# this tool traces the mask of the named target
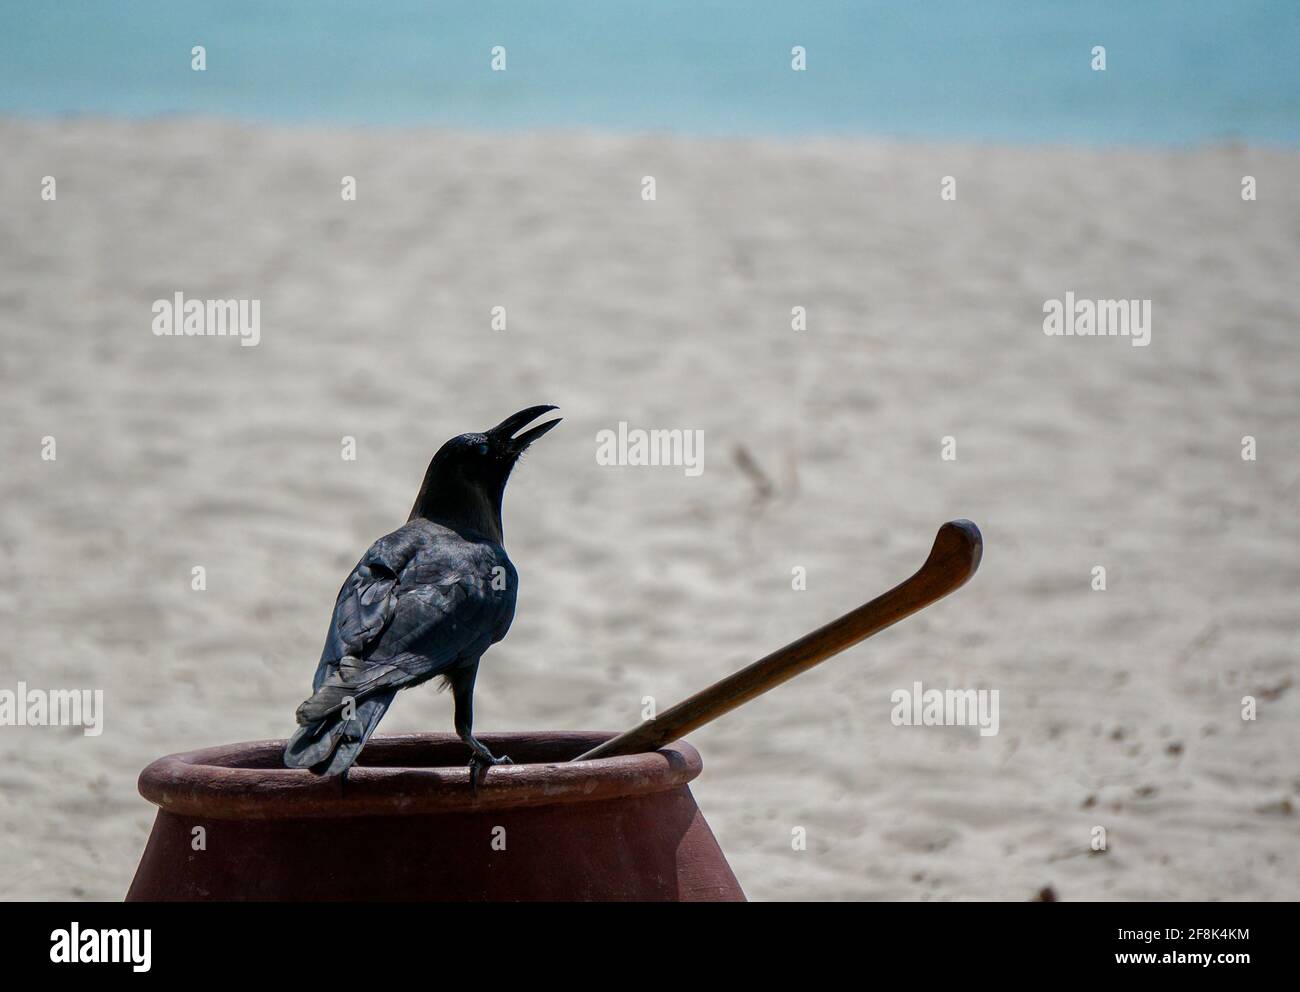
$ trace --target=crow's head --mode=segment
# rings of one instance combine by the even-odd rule
[[[500,538],[500,508],[505,485],[517,460],[531,444],[558,424],[562,418],[553,419],[519,433],[521,429],[544,413],[557,408],[552,405],[539,405],[522,410],[486,431],[459,435],[446,442],[431,461],[411,516],[465,523],[492,537]]]

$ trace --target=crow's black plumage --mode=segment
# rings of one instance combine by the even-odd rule
[[[460,435],[444,444],[431,461],[407,524],[375,542],[342,584],[313,684],[313,695],[296,710],[299,728],[285,747],[284,763],[326,775],[343,774],[354,762],[398,691],[441,675],[453,690],[456,731],[471,750],[472,781],[485,766],[510,761],[494,755],[472,736],[472,698],[479,660],[486,649],[505,635],[514,616],[518,576],[502,544],[501,506],[505,484],[517,459],[527,446],[560,422],[559,417],[516,435],[520,429],[554,406],[526,408],[484,433]]]

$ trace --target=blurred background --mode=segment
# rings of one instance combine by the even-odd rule
[[[868,134],[931,140],[975,139],[1014,142],[1178,143],[1235,140],[1295,143],[1300,113],[1300,66],[1294,56],[1300,9],[1286,0],[1248,0],[1230,5],[1208,1],[1026,0],[895,2],[750,3],[669,0],[646,7],[620,1],[595,5],[566,0],[541,6],[517,2],[437,3],[397,0],[370,8],[340,0],[267,4],[149,0],[113,6],[86,0],[38,5],[5,2],[5,59],[0,68],[0,108],[21,114],[210,115],[283,123],[420,124],[472,129],[567,128],[730,135]],[[176,52],[203,44],[212,57],[207,75],[186,79]],[[506,48],[506,72],[485,72],[492,46]],[[1087,72],[1094,44],[1107,48],[1107,72]],[[797,45],[806,50],[808,71],[791,76],[790,50]]]
[[[664,707],[892,586],[919,566],[944,519],[975,519],[987,542],[980,575],[953,597],[692,736],[706,767],[692,788],[750,899],[1161,899],[1293,899],[1300,896],[1297,651],[1300,311],[1293,289],[1300,236],[1300,9],[1291,3],[580,4],[0,3],[0,555],[0,687],[104,689],[104,729],[0,726],[0,897],[120,899],[155,813],[134,791],[137,772],[160,754],[288,734],[314,670],[338,585],[371,541],[403,523],[430,456],[444,440],[534,403],[559,403],[566,422],[530,452],[505,497],[506,543],[522,577],[517,618],[479,670],[476,730],[623,729],[640,721],[644,696]],[[1065,295],[1152,300],[1152,343],[1043,335],[1043,304]],[[261,341],[154,336],[152,304],[175,295],[261,300]],[[705,431],[704,472],[597,465],[595,434],[618,426]],[[998,689],[1001,729],[893,726],[891,692],[924,687]],[[451,731],[451,698],[426,689],[400,695],[381,731]]]

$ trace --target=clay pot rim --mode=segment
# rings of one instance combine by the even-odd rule
[[[452,813],[602,800],[655,793],[680,787],[698,776],[703,766],[697,750],[682,739],[653,752],[573,763],[567,760],[616,735],[605,732],[535,732],[484,734],[479,738],[496,753],[527,755],[540,750],[553,758],[488,768],[475,793],[471,789],[464,745],[452,734],[375,735],[361,756],[374,763],[354,765],[344,781],[278,765],[285,740],[252,741],[168,755],[145,767],[137,784],[141,795],[165,812],[200,819],[267,819]],[[458,761],[448,766],[395,763],[435,754]]]

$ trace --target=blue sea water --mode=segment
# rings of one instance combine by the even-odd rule
[[[121,0],[0,0],[0,113],[141,115],[200,114],[273,121],[437,125],[480,128],[591,128],[726,135],[852,134],[947,140],[1078,143],[1181,144],[1230,140],[1300,145],[1300,0],[859,0],[855,2],[544,0],[441,2],[434,0]],[[791,71],[791,49],[798,44],[807,51],[807,71]],[[191,47],[206,47],[207,71],[191,71]],[[490,72],[490,50],[506,48],[507,71]],[[1106,47],[1106,72],[1090,68],[1095,44]]]

